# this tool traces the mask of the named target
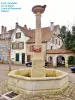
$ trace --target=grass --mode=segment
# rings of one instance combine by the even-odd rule
[[[5,69],[5,72],[11,72],[13,70]]]

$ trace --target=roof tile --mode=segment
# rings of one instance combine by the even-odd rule
[[[57,30],[58,25],[56,25],[55,27],[54,25],[54,30],[52,31],[51,32],[50,27],[47,27],[41,28],[42,34],[42,42],[44,42],[48,41],[51,37],[53,32]],[[31,30],[30,32],[32,36],[27,42],[28,43],[36,42],[35,41],[35,35],[34,37],[35,33],[35,30]]]
[[[45,53],[50,54],[65,54],[72,53],[72,50],[60,49],[54,49],[52,50],[47,50],[47,52]]]

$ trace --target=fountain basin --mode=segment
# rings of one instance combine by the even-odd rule
[[[25,92],[29,94],[33,93],[36,94],[34,93],[47,92],[51,92],[49,93],[53,94],[58,92],[59,93],[63,91],[68,85],[68,74],[62,71],[57,70],[53,69],[45,69],[46,75],[45,77],[32,77],[30,76],[31,68],[24,68],[26,69],[15,70],[11,71],[8,75],[9,76],[8,83],[8,88],[14,91],[18,92],[22,93],[20,92]]]
[[[41,14],[45,11],[46,5],[42,6],[41,5],[37,5],[32,8],[32,12],[36,14],[39,12]]]

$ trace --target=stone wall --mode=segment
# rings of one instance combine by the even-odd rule
[[[65,59],[65,67],[68,67],[68,58],[69,56],[73,56],[73,54],[47,54],[46,58],[48,62],[48,57],[50,57],[51,56],[53,60],[53,66],[56,67],[57,67],[57,57],[60,56],[64,57]]]

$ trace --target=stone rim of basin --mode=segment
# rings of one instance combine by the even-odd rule
[[[25,69],[14,70],[9,73],[8,76],[13,77],[15,77],[16,79],[16,77],[21,79],[30,80],[45,80],[49,79],[47,80],[52,79],[60,79],[68,75],[68,73],[58,70],[54,70],[59,72],[62,74],[59,76],[57,76],[53,77],[55,76],[51,77],[30,77],[18,75],[15,74],[16,71],[20,71],[24,70],[28,69],[27,70],[32,68],[27,68]],[[54,69],[47,69],[49,70],[53,70]]]

